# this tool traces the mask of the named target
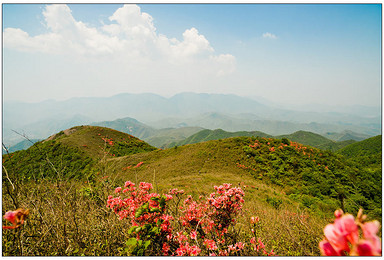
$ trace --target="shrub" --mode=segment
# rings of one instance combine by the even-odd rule
[[[111,208],[121,219],[128,219],[131,223],[128,233],[132,236],[126,243],[126,250],[128,254],[137,255],[163,255],[182,256],[215,255],[227,256],[232,255],[244,255],[244,252],[255,255],[274,255],[273,251],[268,254],[261,239],[251,235],[249,244],[239,240],[238,233],[235,228],[236,218],[242,209],[244,201],[244,191],[240,188],[234,187],[230,184],[224,184],[219,187],[215,186],[215,191],[205,198],[201,197],[196,201],[190,195],[183,201],[183,205],[178,208],[170,209],[167,203],[175,198],[180,199],[183,192],[173,188],[166,194],[160,195],[156,193],[150,193],[153,184],[141,182],[138,188],[130,181],[126,181],[124,188],[116,187],[115,193],[121,195],[117,197],[108,196],[107,207]],[[180,215],[177,214],[180,210]]]

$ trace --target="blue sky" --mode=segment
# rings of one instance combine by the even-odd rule
[[[332,105],[380,105],[381,89],[381,4],[147,4],[131,5],[113,4],[71,4],[66,6],[38,4],[3,4],[3,77],[4,99],[34,102],[50,99],[61,100],[79,96],[109,96],[124,92],[132,93],[151,92],[166,96],[186,91],[216,93],[225,93],[262,97],[278,103],[298,104],[313,103]]]

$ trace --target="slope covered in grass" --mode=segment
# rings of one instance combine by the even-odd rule
[[[324,150],[335,151],[344,147],[354,142],[352,140],[337,142],[326,138],[318,134],[306,131],[298,131],[291,134],[275,136],[274,138],[280,139],[285,138],[303,144],[312,146]],[[274,136],[258,131],[248,131],[228,132],[220,129],[213,130],[205,129],[195,134],[190,136],[182,141],[171,143],[168,147],[180,146],[183,145],[196,143],[233,137],[247,136],[260,137],[272,137]]]
[[[118,131],[102,127],[84,126],[78,126],[62,131],[54,135],[43,141],[36,143],[28,149],[20,151],[3,156],[3,163],[6,168],[12,168],[17,171],[19,176],[30,179],[37,179],[42,176],[63,176],[80,177],[89,173],[94,165],[104,158],[109,158],[150,151],[157,149],[135,137]]]
[[[380,135],[373,137],[364,140],[347,146],[342,149],[339,150],[338,153],[348,157],[350,158],[355,157],[361,156],[370,155],[380,154],[382,151],[382,137],[383,136]]]
[[[160,172],[162,181],[174,185],[189,186],[193,187],[191,191],[201,189],[207,185],[210,186],[220,180],[227,180],[228,176],[222,175],[227,172],[242,179],[250,176],[261,182],[280,189],[291,199],[299,203],[304,207],[318,213],[325,212],[332,212],[341,206],[350,211],[355,211],[362,207],[370,212],[374,212],[376,217],[380,211],[381,191],[379,186],[375,185],[368,189],[361,180],[372,181],[378,176],[367,176],[363,168],[355,164],[349,164],[342,156],[286,140],[249,137],[239,137],[188,145],[147,154],[136,155],[145,162],[148,168],[142,176],[150,176],[148,180],[153,177],[153,171]],[[123,157],[109,162],[117,164],[116,173],[127,166],[134,157]],[[132,165],[139,161],[133,160]],[[242,182],[238,179],[234,180]]]
[[[284,139],[253,137],[237,137],[175,147],[170,149],[158,150],[138,139],[120,132],[100,127],[81,126],[64,131],[26,150],[2,157],[7,172],[3,171],[3,214],[10,208],[21,207],[31,209],[29,224],[22,231],[30,238],[22,250],[28,255],[127,255],[126,242],[129,237],[128,230],[131,223],[125,220],[119,221],[112,211],[105,208],[108,196],[113,195],[116,187],[123,187],[126,180],[137,183],[150,181],[154,186],[153,192],[164,193],[173,188],[183,189],[195,198],[209,196],[214,186],[229,182],[245,191],[244,209],[238,219],[237,229],[241,237],[246,238],[245,229],[250,227],[249,218],[257,215],[260,219],[257,232],[269,250],[273,249],[278,255],[319,255],[318,243],[323,239],[323,228],[333,217],[333,211],[341,207],[355,215],[360,207],[364,208],[369,218],[377,218],[381,213],[381,181],[374,176],[367,176],[363,166],[348,162],[345,157]],[[6,255],[16,255],[20,250],[10,232],[3,235],[3,248]],[[177,211],[178,205],[171,204],[169,208]],[[68,178],[74,175],[78,178]]]
[[[229,132],[219,129],[214,130],[204,129],[197,133],[181,141],[174,143],[173,143],[168,147],[180,146],[188,144],[192,144],[202,142],[227,138],[232,137],[246,136],[250,136],[271,137],[271,136],[265,133],[258,131],[247,131]]]

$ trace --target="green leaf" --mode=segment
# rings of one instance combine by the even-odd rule
[[[134,246],[138,243],[137,242],[136,238],[130,238],[130,239],[126,241],[126,245],[128,246],[132,246],[130,245]]]
[[[136,227],[135,232],[137,233],[141,231],[142,227]]]
[[[144,242],[144,248],[147,249],[147,247],[152,243],[150,242],[152,241],[148,240]]]
[[[159,234],[160,233],[160,229],[157,227],[153,227],[151,231],[152,232],[155,234]]]
[[[145,224],[144,227],[147,231],[148,230],[153,226],[150,224]]]
[[[143,210],[140,208],[136,211],[135,215],[135,219],[136,218],[140,217],[143,213]]]
[[[137,227],[133,226],[128,230],[128,234],[132,234],[132,233],[135,229]]]
[[[151,208],[150,211],[150,213],[156,212],[160,212],[162,211],[158,208]]]

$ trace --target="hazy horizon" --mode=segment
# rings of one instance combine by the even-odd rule
[[[331,106],[343,106],[358,105],[377,107],[381,105],[381,4],[129,4],[3,4],[3,100],[33,103],[49,100],[61,101],[79,97],[108,97],[124,93],[151,93],[166,97],[185,92],[221,94],[232,94],[245,97],[259,98],[283,105],[296,105],[315,104]]]
[[[124,95],[128,94],[139,95],[147,94],[156,95],[168,99],[178,95],[187,93],[200,94],[211,94],[216,95],[214,94],[223,95],[233,95],[238,96],[243,98],[247,98],[258,102],[261,104],[267,105],[273,107],[280,107],[291,108],[295,107],[304,109],[304,107],[308,105],[315,106],[319,106],[331,108],[333,107],[336,108],[360,106],[371,108],[381,108],[381,104],[377,105],[378,106],[372,105],[348,104],[346,105],[329,104],[313,103],[314,102],[309,103],[295,104],[278,102],[259,96],[249,96],[239,95],[231,93],[212,93],[200,92],[184,91],[186,92],[181,92],[168,95],[163,95],[149,92],[137,93],[132,93],[124,92],[111,95],[107,96],[79,96],[61,99],[50,98],[38,101],[31,101],[9,100],[4,100],[4,102],[9,103],[18,103],[35,104],[47,102],[64,102],[79,98],[79,99],[98,98],[109,98],[120,95]]]

